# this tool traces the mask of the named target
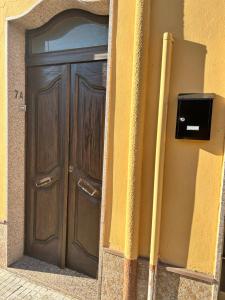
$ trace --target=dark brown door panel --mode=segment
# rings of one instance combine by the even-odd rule
[[[106,68],[106,61],[85,63],[71,65],[71,102],[70,135],[70,163],[73,167],[73,171],[70,175],[69,184],[68,219],[67,265],[91,276],[97,277],[98,265],[99,239],[100,223],[102,179],[103,156],[104,134],[105,104]]]
[[[52,263],[64,266],[65,246],[66,237],[65,233],[67,198],[68,136],[69,94],[69,67],[66,65],[57,66],[30,68],[28,71],[28,103],[27,126],[27,190],[26,213],[26,243],[25,252],[28,254]]]
[[[94,277],[97,276],[98,266],[102,179],[104,134],[106,76],[106,61],[100,61],[68,65],[34,67],[28,69],[28,88],[27,93],[28,103],[27,126],[27,139],[26,226],[26,239],[25,252],[29,255],[62,267],[66,265],[71,268]],[[68,177],[68,164],[70,172]]]

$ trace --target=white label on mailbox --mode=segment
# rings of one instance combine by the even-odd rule
[[[199,131],[200,127],[201,126],[194,126],[188,125],[186,129],[189,131]]]

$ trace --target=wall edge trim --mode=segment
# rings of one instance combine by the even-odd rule
[[[158,267],[159,269],[163,269],[169,272],[181,275],[181,276],[195,280],[212,285],[216,284],[217,285],[219,284],[218,280],[213,276],[206,273],[199,272],[190,270],[186,268],[164,263],[162,261],[158,263]]]

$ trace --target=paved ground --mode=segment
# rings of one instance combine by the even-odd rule
[[[62,269],[58,267],[28,256],[24,256],[24,257],[14,264],[6,269],[6,271],[11,273],[16,278],[23,279],[27,284],[30,283],[32,284],[31,290],[35,286],[37,286],[37,289],[41,287],[44,288],[40,298],[37,294],[34,298],[25,298],[25,299],[64,299],[87,300],[97,300],[97,291],[98,287],[97,280],[89,277],[83,274],[81,274],[73,270],[66,269]],[[65,295],[64,298],[56,298],[57,292],[62,294],[61,295]],[[1,277],[0,279],[0,298],[1,296]],[[53,298],[52,298],[51,293],[55,293]],[[61,297],[59,293],[57,297]]]
[[[75,299],[64,295],[51,289],[38,284],[31,281],[14,273],[4,269],[0,269],[0,299],[2,300],[9,299],[14,300],[18,299],[33,300],[31,299],[40,300],[64,300]]]

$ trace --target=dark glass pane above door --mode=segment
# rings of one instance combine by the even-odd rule
[[[49,25],[43,30],[38,31],[30,37],[30,50],[31,54],[35,54],[66,50],[76,49],[106,45],[108,41],[108,22],[105,23],[106,17],[98,16],[94,15],[92,16],[88,13],[77,11],[77,13],[71,13],[58,18],[52,22],[50,21]]]

